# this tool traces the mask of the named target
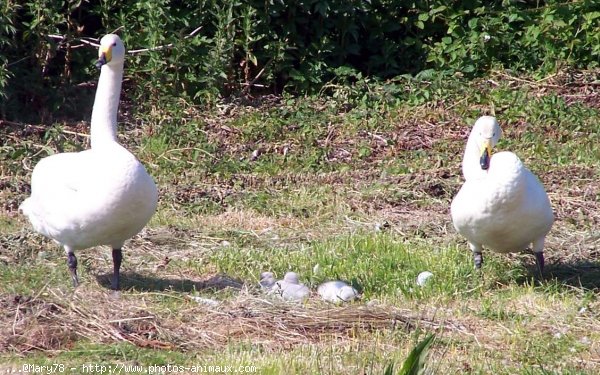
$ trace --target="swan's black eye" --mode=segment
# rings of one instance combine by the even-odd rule
[[[494,131],[493,136],[494,138],[496,134],[496,133]]]
[[[111,45],[114,47],[118,44],[115,42]]]

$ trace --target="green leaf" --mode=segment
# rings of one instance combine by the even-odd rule
[[[511,13],[508,18],[508,22],[510,23],[521,19],[518,13]]]
[[[475,71],[475,66],[471,64],[469,65],[467,65],[461,70],[466,73],[471,73]]]
[[[583,15],[584,19],[589,22],[589,21],[593,21],[595,19],[600,17],[600,12],[596,11],[588,13],[587,13]]]
[[[468,21],[468,25],[471,29],[475,29],[477,27],[479,18],[472,18]]]
[[[297,81],[302,82],[306,81],[304,74],[295,69],[291,69],[289,73],[290,77],[293,79]]]
[[[431,15],[433,15],[441,12],[447,9],[447,7],[443,5],[437,7],[432,9],[430,12]]]
[[[395,364],[391,363],[387,365],[384,371],[384,374],[382,375],[394,375],[394,365]]]
[[[567,25],[563,20],[559,19],[552,21],[553,26],[556,27],[561,28],[566,26]]]
[[[429,334],[426,338],[419,343],[413,348],[404,362],[402,367],[397,375],[422,375],[424,370],[425,360],[429,350],[429,348],[432,343],[435,336],[434,334]]]
[[[254,65],[255,66],[259,65],[257,63],[257,59],[255,55],[253,54],[248,54],[248,58]]]

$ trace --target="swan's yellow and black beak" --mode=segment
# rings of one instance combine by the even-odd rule
[[[492,148],[491,139],[485,139],[481,146],[480,163],[480,165],[483,170],[487,170],[489,167],[492,152]]]
[[[95,66],[99,69],[104,65],[109,62],[111,61],[112,55],[112,48],[109,46],[101,46],[99,50],[99,57],[95,64]]]

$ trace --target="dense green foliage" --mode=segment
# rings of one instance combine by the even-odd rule
[[[598,67],[600,55],[600,6],[593,0],[567,2],[506,0],[499,2],[468,0],[449,2],[438,0],[306,0],[297,2],[241,0],[206,0],[198,2],[164,0],[84,2],[80,0],[59,1],[53,0],[27,1],[3,0],[0,10],[0,92],[3,102],[0,106],[1,117],[14,118],[29,117],[44,121],[49,113],[67,113],[76,106],[65,101],[65,97],[78,97],[78,106],[88,103],[68,90],[86,91],[75,85],[93,79],[96,73],[91,68],[95,50],[79,43],[81,37],[98,37],[117,28],[129,49],[150,48],[173,44],[166,48],[134,54],[128,61],[128,94],[153,104],[166,95],[181,97],[188,101],[199,103],[211,102],[219,97],[248,92],[302,93],[316,90],[334,78],[352,82],[357,75],[385,78],[431,70],[470,75],[480,75],[495,67],[548,73],[566,65],[581,68]],[[52,34],[66,36],[63,40],[52,38]]]

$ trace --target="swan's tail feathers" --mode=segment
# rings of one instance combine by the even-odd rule
[[[31,200],[31,198],[26,198],[19,206],[18,211],[22,214],[26,216],[28,216],[30,212]]]
[[[38,227],[41,226],[37,217],[34,211],[34,203],[33,198],[29,197],[22,202],[19,207],[18,210],[22,215],[26,216],[34,228],[35,230],[39,232]]]
[[[20,213],[27,217],[31,225],[35,231],[47,237],[53,238],[48,232],[46,225],[46,223],[43,219],[43,215],[39,215],[36,209],[36,202],[33,198],[29,197],[22,202],[18,209]]]

